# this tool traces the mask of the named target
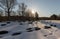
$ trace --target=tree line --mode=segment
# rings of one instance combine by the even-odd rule
[[[28,6],[25,3],[18,3],[17,0],[0,0],[0,21],[7,21],[7,20],[10,21],[10,20],[13,20],[14,21],[14,20],[60,20],[60,15],[56,15],[56,14],[51,15],[50,17],[39,17],[38,12],[35,12],[35,14],[33,14],[29,8],[27,8]],[[18,9],[17,10],[15,10],[17,5],[18,6]],[[15,11],[14,11],[15,10]]]
[[[53,14],[49,17],[39,17],[39,20],[60,20],[60,15]]]
[[[32,12],[31,11],[27,9],[27,5],[26,5],[23,3],[18,3],[17,0],[0,0],[0,21],[5,20],[30,20],[34,19],[32,20],[36,19],[37,21],[38,17],[39,17],[37,12],[34,13],[36,14],[32,14]],[[14,10],[17,8],[15,7],[18,6],[18,8],[15,12]]]

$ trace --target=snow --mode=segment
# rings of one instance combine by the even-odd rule
[[[28,22],[30,21],[22,22],[15,21],[15,22],[10,21],[10,23],[8,24],[5,22],[0,22],[0,31],[1,31],[5,30],[9,32],[6,34],[0,35],[0,39],[60,39],[60,21],[56,20],[41,20],[39,21],[35,21],[31,23]],[[27,32],[26,28],[27,29],[28,28],[32,28],[33,30],[32,32]],[[13,36],[12,35],[13,33],[17,33],[15,32],[21,32],[21,34]],[[44,26],[49,26],[52,27],[49,29],[44,29]],[[38,27],[42,29],[39,30],[35,30],[34,31],[34,27]],[[5,26],[1,26],[1,24],[7,24]],[[52,25],[50,24],[55,25],[56,25],[56,27],[52,26],[49,25]]]

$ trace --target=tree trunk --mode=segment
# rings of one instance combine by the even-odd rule
[[[8,8],[8,21],[10,21],[10,12]]]

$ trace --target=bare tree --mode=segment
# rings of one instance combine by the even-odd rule
[[[35,15],[36,21],[38,18],[38,13],[36,11]]]
[[[26,8],[27,8],[27,5],[23,4],[25,3],[20,3],[22,4],[19,4],[19,12],[23,14],[21,15],[24,16]]]
[[[6,13],[8,13],[8,20],[10,17],[11,8],[12,10],[13,8],[17,3],[16,0],[0,0],[0,7],[5,10]]]
[[[12,16],[16,16],[16,12],[14,11],[12,11],[10,15]]]
[[[21,8],[20,4],[18,5],[19,9],[17,11],[19,16],[22,16]]]
[[[4,11],[0,10],[0,16],[3,16],[3,12]]]

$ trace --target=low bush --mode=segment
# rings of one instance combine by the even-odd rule
[[[54,27],[57,27],[55,24]]]
[[[1,24],[1,26],[5,26],[7,24]]]
[[[23,25],[23,23],[20,23],[20,25]]]
[[[33,28],[28,28],[25,30],[31,30]]]
[[[9,31],[0,31],[0,35],[5,34],[9,33],[7,32]]]
[[[32,28],[27,28],[27,30],[26,28],[27,32],[32,32],[33,31]]]
[[[52,27],[48,26],[43,27],[46,29],[50,29]]]
[[[27,30],[27,32],[32,32],[34,30]]]
[[[40,30],[42,28],[35,27],[35,30]]]
[[[50,26],[53,26],[51,23]]]
[[[10,24],[10,22],[7,22],[7,24]]]
[[[46,37],[47,37],[47,35],[43,35]]]
[[[17,33],[13,33],[12,36],[18,35],[22,33],[23,32],[15,32]]]

